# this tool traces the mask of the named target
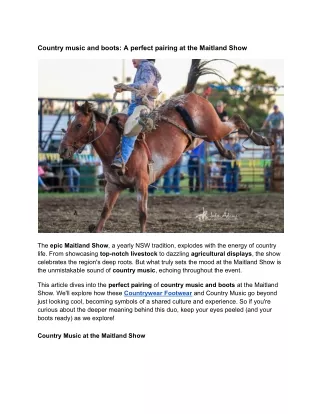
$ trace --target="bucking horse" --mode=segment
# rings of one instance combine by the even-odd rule
[[[116,114],[111,117],[96,110],[94,105],[87,101],[80,106],[75,102],[75,117],[68,123],[68,127],[60,145],[59,152],[61,159],[71,159],[76,152],[80,152],[86,145],[92,144],[101,160],[106,181],[104,205],[98,223],[89,227],[90,232],[102,232],[104,227],[121,192],[126,189],[131,188],[136,190],[141,233],[146,231],[148,199],[148,186],[163,175],[167,171],[174,166],[185,151],[195,148],[204,141],[214,143],[222,156],[230,160],[235,159],[235,154],[223,147],[221,140],[235,131],[240,131],[245,134],[257,145],[268,146],[273,145],[273,141],[256,133],[240,116],[235,114],[226,123],[220,120],[213,106],[209,101],[193,92],[199,77],[210,72],[207,66],[208,61],[193,59],[189,73],[186,87],[183,95],[170,99],[150,113],[145,121],[145,128],[136,141],[134,150],[126,166],[124,175],[120,175],[110,167],[115,155],[119,148],[127,115],[123,114]]]

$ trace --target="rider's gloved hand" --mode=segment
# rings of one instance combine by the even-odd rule
[[[122,83],[115,85],[114,87],[116,91],[117,92],[121,93],[122,92],[125,90],[126,90],[126,85]]]

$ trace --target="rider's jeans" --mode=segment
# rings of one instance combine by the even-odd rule
[[[129,137],[123,136],[122,141],[121,154],[122,152],[122,158],[121,160],[120,154],[116,154],[115,161],[123,162],[126,164],[130,157],[134,148],[134,146],[137,136],[133,136]],[[127,115],[128,113],[128,116],[132,115],[133,112],[137,105],[138,104],[134,102],[129,105]]]

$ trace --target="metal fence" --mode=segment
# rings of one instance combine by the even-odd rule
[[[53,153],[57,151],[60,142],[62,138],[61,128],[67,129],[67,123],[74,115],[73,106],[75,101],[81,103],[85,101],[85,99],[58,98],[38,98],[38,146],[40,151],[44,152]],[[112,101],[111,99],[88,99],[92,102],[95,102],[99,111],[106,114]],[[121,109],[129,104],[129,101],[125,100],[118,100],[115,102],[116,108]]]
[[[190,165],[190,157],[187,153],[183,155],[180,166],[172,169],[150,187],[150,192],[156,191],[160,193],[199,192],[234,191],[256,191],[283,191],[284,171],[284,138],[282,131],[269,131],[275,142],[274,147],[258,147],[248,141],[244,142],[244,138],[240,138],[240,144],[246,148],[240,159],[236,161],[223,160],[220,156],[210,156],[214,144],[206,144],[205,156],[199,160],[198,165]],[[46,184],[54,192],[103,192],[105,184],[100,161],[98,157],[90,154],[77,154],[73,163],[68,166],[60,161],[58,153],[43,153],[39,154],[39,163],[46,170],[46,176],[43,177]],[[74,168],[80,173],[79,177],[75,174],[72,178],[67,167]],[[231,188],[230,178],[237,181],[236,186]]]

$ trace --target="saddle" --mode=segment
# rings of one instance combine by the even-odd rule
[[[186,127],[177,123],[164,115],[164,109],[167,105],[166,102],[159,108],[154,109],[150,112],[146,111],[141,111],[139,123],[142,127],[142,129],[138,136],[137,141],[145,141],[145,133],[151,132],[157,129],[159,121],[164,121],[169,123],[175,126],[181,130],[185,133],[189,141],[184,152],[190,150],[194,143],[198,143],[199,139],[206,138],[203,136],[197,135],[195,132],[195,126],[191,116],[187,110],[183,106],[178,104],[173,107],[180,115]],[[119,113],[112,116],[109,123],[113,123],[117,128],[122,135],[123,133],[125,124],[129,116],[123,113]]]

